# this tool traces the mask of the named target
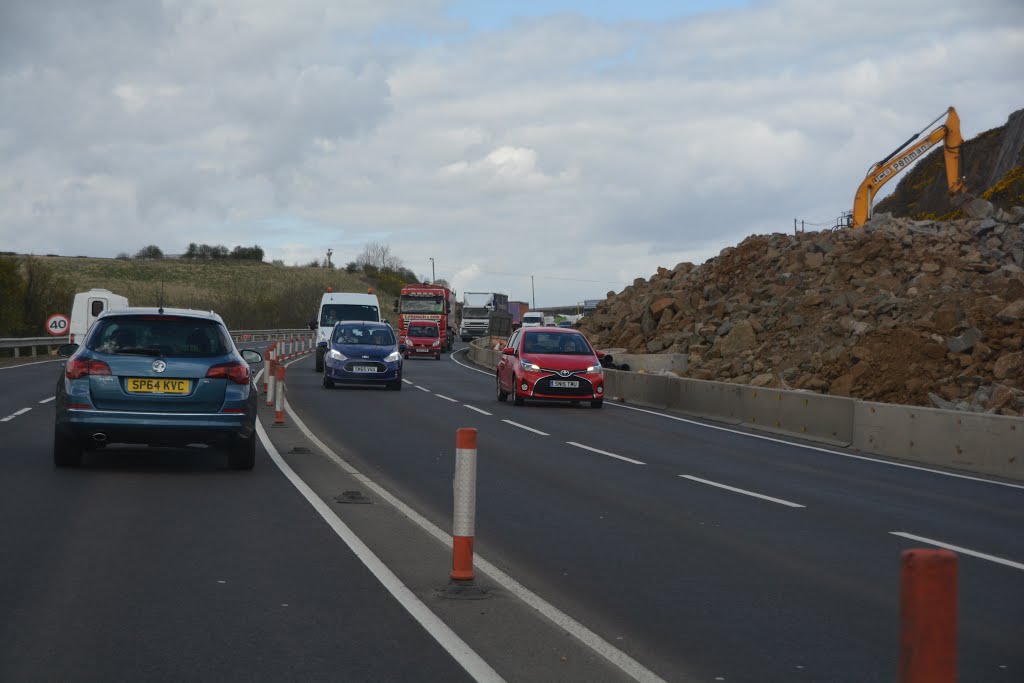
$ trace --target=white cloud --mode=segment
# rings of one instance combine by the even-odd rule
[[[263,245],[268,258],[305,263],[334,247],[337,264],[353,260],[367,241],[385,241],[417,274],[428,274],[433,256],[438,274],[462,289],[506,291],[544,306],[596,297],[684,259],[701,261],[754,232],[789,231],[794,218],[831,219],[847,209],[866,168],[952,104],[958,108],[967,137],[1002,124],[1023,103],[1024,9],[1013,0],[869,2],[846,6],[803,0],[777,0],[670,20],[605,23],[570,13],[512,21],[500,29],[475,32],[446,17],[446,3],[412,0],[276,3],[255,1],[44,0],[2,5],[0,20],[0,236],[4,250],[109,255],[154,243],[174,254],[191,242]]]

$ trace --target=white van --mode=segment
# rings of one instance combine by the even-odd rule
[[[69,325],[69,343],[81,343],[92,324],[101,313],[108,310],[118,310],[128,308],[129,303],[127,298],[102,288],[94,288],[86,292],[75,293]]]
[[[545,314],[541,311],[529,311],[522,315],[522,327],[537,327],[544,326],[545,322]]]
[[[333,292],[330,288],[322,297],[318,310],[316,319],[310,321],[309,328],[316,331],[317,343],[315,357],[315,371],[323,372],[324,359],[335,323],[344,320],[358,320],[378,322],[383,321],[377,296],[369,293]]]

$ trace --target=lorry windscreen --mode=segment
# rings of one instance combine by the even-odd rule
[[[402,296],[400,299],[400,313],[444,313],[444,303],[442,298],[438,297],[433,298],[417,297],[410,297]]]
[[[485,318],[489,317],[489,311],[485,308],[464,308],[462,314],[463,318]]]

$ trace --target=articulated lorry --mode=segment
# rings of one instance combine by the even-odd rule
[[[399,333],[404,338],[407,334],[409,322],[417,320],[429,320],[436,321],[444,341],[443,351],[451,351],[456,333],[455,314],[455,295],[453,291],[441,285],[424,283],[406,285],[401,290],[394,309],[399,315]]]
[[[485,292],[464,292],[463,299],[462,317],[459,329],[459,337],[465,342],[491,334],[493,325],[492,320],[497,318],[501,321],[508,319],[508,325],[499,325],[502,329],[511,327],[511,316],[508,310],[508,294]]]

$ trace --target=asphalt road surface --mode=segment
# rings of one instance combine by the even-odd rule
[[[476,552],[656,676],[675,681],[891,681],[897,677],[900,553],[907,548],[953,546],[959,554],[959,676],[964,681],[1024,681],[1024,486],[911,467],[765,438],[608,401],[600,411],[581,406],[498,403],[491,372],[480,371],[459,351],[441,359],[407,361],[403,391],[322,387],[307,358],[288,367],[288,406],[327,447],[441,529],[450,530],[455,430],[473,426],[479,431]],[[466,670],[397,603],[294,488],[261,448],[254,472],[233,473],[207,451],[112,449],[91,454],[82,470],[55,470],[51,462],[52,393],[58,363],[0,370],[0,465],[0,512],[4,521],[0,572],[0,680],[461,680]],[[312,489],[323,489],[337,466],[314,450],[295,466]],[[392,552],[371,537],[400,577],[418,562],[413,552]],[[540,680],[524,660],[522,669],[503,661],[497,668],[508,680]]]

